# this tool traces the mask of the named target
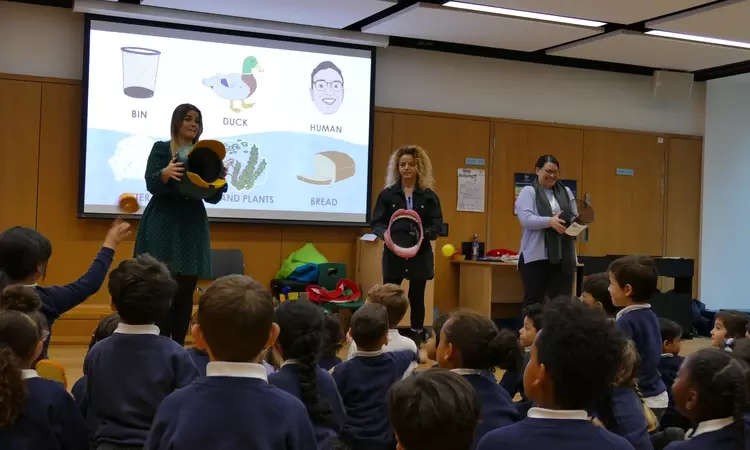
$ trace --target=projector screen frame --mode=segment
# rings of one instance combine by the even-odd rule
[[[376,47],[346,43],[240,31],[145,20],[84,13],[84,28],[81,103],[82,109],[79,162],[77,217],[85,219],[113,219],[118,217],[128,220],[140,220],[142,215],[131,215],[85,212],[86,168],[88,122],[89,71],[91,22],[97,21],[154,27],[251,38],[361,50],[370,52],[370,93],[367,184],[365,222],[275,219],[230,217],[208,217],[209,223],[232,223],[325,226],[362,228],[370,226],[372,202],[372,167],[374,148],[375,92],[376,60]]]

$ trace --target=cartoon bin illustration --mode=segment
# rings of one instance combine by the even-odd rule
[[[161,51],[138,47],[121,47],[122,57],[123,92],[126,96],[137,99],[144,99],[154,97],[159,61]]]

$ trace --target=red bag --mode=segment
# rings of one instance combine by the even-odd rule
[[[318,303],[330,302],[335,303],[344,303],[359,300],[361,293],[359,287],[351,280],[344,278],[338,281],[334,290],[329,291],[322,287],[317,285],[307,285],[306,290],[309,300]],[[345,291],[350,291],[351,293],[347,295]]]

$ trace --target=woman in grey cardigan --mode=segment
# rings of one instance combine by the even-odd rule
[[[522,189],[515,203],[515,212],[523,229],[520,250],[519,269],[524,289],[524,307],[530,304],[544,303],[545,295],[551,299],[563,294],[572,295],[572,287],[577,261],[575,250],[575,238],[564,234],[565,230],[577,213],[573,193],[558,180],[560,173],[560,164],[553,155],[544,155],[539,157],[536,163],[536,178],[531,186],[527,186]]]

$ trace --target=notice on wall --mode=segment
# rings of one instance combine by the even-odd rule
[[[458,198],[457,211],[470,212],[485,212],[485,169],[480,169],[458,168]]]

